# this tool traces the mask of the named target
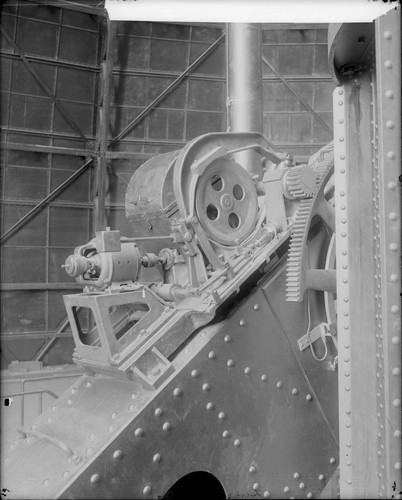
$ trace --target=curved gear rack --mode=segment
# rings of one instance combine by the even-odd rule
[[[326,225],[331,232],[335,233],[335,215],[334,208],[325,196],[325,192],[333,173],[334,164],[333,151],[333,142],[318,151],[310,160],[309,164],[317,174],[319,186],[316,195],[311,198],[301,200],[295,217],[295,221],[293,226],[288,258],[286,282],[286,297],[288,301],[301,302],[307,289],[312,289],[330,292],[336,292],[336,276],[334,270],[322,269],[312,269],[309,264],[307,244],[309,232],[313,218],[317,215]]]

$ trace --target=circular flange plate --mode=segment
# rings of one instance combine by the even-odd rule
[[[240,243],[249,236],[255,227],[258,211],[257,193],[253,182],[248,173],[238,164],[232,160],[226,159],[218,159],[208,166],[196,185],[195,205],[198,218],[206,234],[211,240],[224,245],[235,245]]]

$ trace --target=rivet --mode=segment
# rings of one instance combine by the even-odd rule
[[[321,473],[318,477],[319,480],[322,481],[325,479],[324,475],[322,474]]]
[[[265,492],[264,490],[263,497],[265,498],[269,498],[270,496],[270,492],[266,490]]]
[[[395,159],[395,152],[391,151],[390,151],[388,152],[387,153],[387,158],[391,160]]]
[[[71,471],[67,470],[63,472],[62,477],[64,478],[69,477],[67,476],[71,473],[69,472]]]
[[[93,440],[95,439],[96,435],[96,433],[92,433],[90,436],[90,439]]]
[[[246,321],[243,319],[242,318],[239,322],[239,326],[243,327],[244,326],[246,325]]]
[[[383,35],[384,39],[388,40],[392,39],[392,33],[389,31],[385,31]]]
[[[308,500],[309,499],[313,498],[313,496],[311,492],[308,492],[307,495]]]
[[[341,222],[342,224],[346,224],[347,220],[346,222],[346,219],[342,219]]]
[[[401,462],[396,462],[394,465],[395,470],[400,470],[401,468]]]
[[[238,439],[237,438],[234,442],[234,446],[237,447],[239,447],[241,444],[240,440]]]
[[[90,479],[91,484],[96,484],[100,482],[100,475],[96,473],[97,474],[93,474]]]
[[[276,385],[277,388],[280,389],[284,386],[283,385],[282,381],[278,381]]]
[[[226,343],[230,343],[232,339],[231,338],[229,335],[225,335],[224,340]]]
[[[344,412],[348,415],[352,414],[351,413],[351,410],[349,409]]]
[[[171,426],[169,422],[165,422],[162,427],[162,429],[166,432],[168,432],[171,428]]]
[[[254,466],[250,466],[249,469],[249,473],[254,473],[256,472],[256,468]]]
[[[351,466],[352,465],[350,461],[346,462],[347,467],[348,466]]]
[[[298,472],[295,472],[293,476],[294,479],[298,479],[300,476]]]
[[[331,457],[330,460],[330,464],[334,464],[336,461],[334,457]]]
[[[159,463],[161,460],[161,455],[158,453],[154,455],[153,458],[153,463]]]
[[[346,372],[344,373],[345,377],[349,377],[350,375],[350,373],[348,372]]]
[[[254,483],[253,486],[253,490],[256,491],[259,489],[259,485],[258,483]]]
[[[400,338],[396,336],[395,335],[392,339],[392,344],[395,345],[399,345],[400,343]]]
[[[49,483],[50,482],[49,479],[45,479],[42,484],[46,487]]]
[[[212,360],[216,358],[216,353],[214,351],[210,351],[208,355],[208,357],[211,361]]]
[[[389,215],[389,219],[393,221],[397,220],[398,217],[396,213],[394,212],[390,212]]]
[[[348,421],[345,425],[346,428],[350,428],[351,427],[351,423],[349,422]]]
[[[70,398],[67,402],[68,405],[72,405],[73,404],[73,400],[71,399]]]
[[[390,69],[392,69],[393,65],[391,61],[388,60],[384,62],[384,64],[385,68]]]
[[[93,383],[92,381],[88,381],[86,384],[86,387],[90,387],[94,384]]]
[[[220,412],[218,415],[218,418],[221,420],[225,419],[226,416],[224,412]]]
[[[156,417],[160,417],[161,416],[163,412],[161,408],[156,408],[154,414]]]
[[[345,173],[345,169],[341,168],[343,169],[340,169],[340,171],[343,175]]]
[[[342,255],[345,256],[347,255],[347,251],[342,251]]]
[[[344,360],[347,364],[349,362],[349,358],[347,357],[345,357]]]
[[[283,491],[285,492],[283,493],[288,493],[290,490],[291,489],[287,486],[285,486]]]
[[[346,238],[346,233],[341,233],[342,238]]]
[[[395,438],[401,438],[401,430],[395,430],[394,435]]]
[[[258,311],[260,308],[260,307],[258,303],[255,303],[253,307],[254,311]]]
[[[346,445],[349,449],[350,448],[352,447],[351,443],[347,443]]]
[[[352,481],[351,480],[347,480],[347,484],[350,485],[352,484]]]
[[[343,90],[341,89],[339,90],[338,91],[338,95],[343,95]]]
[[[338,104],[338,105],[342,106],[340,105],[343,105],[343,101],[339,101]]]
[[[118,414],[118,412],[114,412],[111,416],[112,420],[113,419],[117,418]]]
[[[302,481],[299,485],[299,487],[301,490],[305,489],[305,485]]]
[[[340,194],[341,197],[344,197],[345,196],[345,192],[341,191]]]
[[[395,123],[391,120],[388,120],[386,123],[386,127],[390,129],[393,129],[395,127]]]
[[[206,406],[207,411],[208,410],[210,410],[214,409],[214,404],[212,402],[208,402]]]
[[[142,428],[137,428],[134,433],[135,436],[138,437],[142,437],[144,434],[144,432]]]
[[[151,492],[151,487],[152,486],[148,485],[144,487],[143,492],[144,495],[149,495]]]
[[[345,155],[341,155],[340,158],[342,160],[346,159],[345,158]]]
[[[394,399],[392,403],[394,407],[399,408],[401,404],[401,403],[400,399]]]
[[[177,387],[177,388],[174,389],[173,394],[175,397],[179,397],[182,393],[182,390],[181,389]]]
[[[344,142],[344,138],[342,137],[340,138],[339,139],[340,142]]]
[[[116,428],[112,425],[108,427],[108,430],[111,432],[113,432],[115,429]]]
[[[397,185],[394,181],[390,181],[387,185],[388,189],[393,190],[395,190],[397,186]]]
[[[231,359],[230,358],[227,362],[227,366],[229,367],[233,367],[234,365],[234,361]]]
[[[292,395],[297,395],[298,393],[298,389],[297,388],[293,388],[292,391]]]
[[[248,375],[251,373],[251,369],[250,367],[246,367],[244,371],[245,374]]]
[[[132,399],[136,399],[137,397],[137,393],[132,393],[131,396]]]
[[[118,460],[122,459],[123,455],[123,454],[122,450],[116,450],[113,454],[113,459]]]
[[[344,120],[343,119],[339,119],[339,123],[342,124],[344,123]]]
[[[52,411],[56,411],[57,406],[56,408],[56,406],[52,406],[51,409]]]
[[[392,305],[390,309],[393,314],[398,314],[400,309],[399,310],[399,306],[395,305]]]
[[[387,90],[386,92],[385,90],[385,95],[388,99],[392,99],[394,96],[393,92],[391,90]]]
[[[225,430],[224,432],[223,430],[222,437],[226,439],[226,438],[230,437],[230,435],[229,431]]]
[[[312,399],[312,398],[311,394],[307,394],[306,396],[306,400],[309,401],[313,400]]]
[[[397,282],[398,280],[398,275],[396,274],[391,274],[390,279],[391,282]]]
[[[73,394],[76,393],[77,389],[78,388],[74,387],[71,389],[71,393]]]
[[[210,387],[209,384],[205,383],[202,386],[202,390],[205,392],[209,391]]]
[[[264,382],[266,382],[268,378],[266,374],[263,374],[261,377],[261,381]]]

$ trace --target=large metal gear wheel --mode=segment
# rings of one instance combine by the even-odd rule
[[[229,246],[239,244],[247,238],[255,228],[256,221],[258,216],[258,203],[256,189],[250,176],[241,166],[232,160],[226,159],[218,159],[209,165],[199,180],[196,187],[195,204],[197,216],[207,236],[213,242]]]
[[[334,266],[334,258],[328,258],[326,268],[320,269],[312,269],[309,264],[308,251],[308,239],[310,229],[317,216],[323,221],[329,233],[333,235],[335,231],[335,212],[333,204],[326,198],[330,198],[329,187],[332,178],[334,166],[333,149],[333,143],[329,143],[311,158],[309,164],[317,173],[319,181],[319,187],[315,196],[311,198],[302,200],[296,214],[292,232],[288,258],[286,285],[286,291],[287,301],[302,302],[306,290],[311,289],[334,293],[336,292],[336,272],[333,267],[328,270],[327,265]]]

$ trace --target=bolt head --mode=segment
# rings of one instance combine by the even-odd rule
[[[149,495],[151,492],[151,487],[152,486],[148,485],[144,487],[143,492],[144,495]]]
[[[96,473],[92,475],[90,479],[91,484],[98,484],[100,481],[100,475]]]

